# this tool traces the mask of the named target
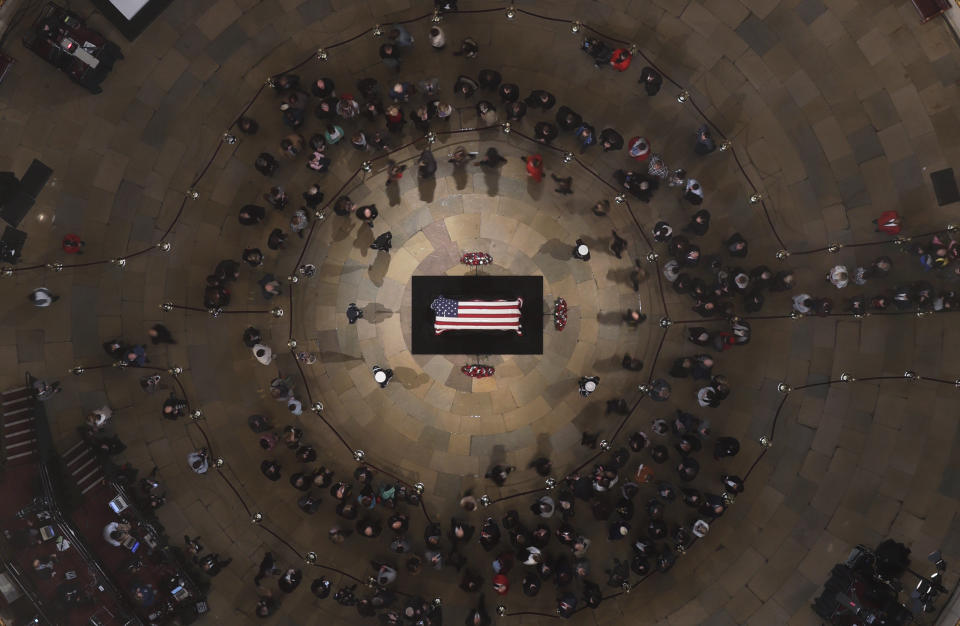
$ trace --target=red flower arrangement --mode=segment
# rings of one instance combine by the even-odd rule
[[[467,265],[474,266],[484,265],[492,263],[493,259],[491,255],[483,252],[467,252],[461,257],[460,262]]]
[[[466,365],[461,368],[461,372],[466,375],[473,378],[483,378],[493,376],[495,372],[495,367],[477,364],[473,364],[471,365]]]
[[[554,325],[557,331],[561,331],[564,329],[567,322],[567,311],[568,309],[567,304],[564,298],[558,297],[555,302],[554,317]]]

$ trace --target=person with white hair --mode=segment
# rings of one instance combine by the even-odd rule
[[[257,361],[263,365],[270,365],[276,357],[269,346],[257,342],[252,348],[252,352]]]
[[[595,376],[587,377],[586,376],[580,378],[578,382],[579,392],[582,397],[587,397],[596,391],[600,378]]]
[[[826,277],[829,282],[839,289],[845,288],[849,282],[849,274],[846,266],[842,265],[835,265],[828,273]]]

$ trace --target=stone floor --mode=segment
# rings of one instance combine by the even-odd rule
[[[575,177],[572,197],[526,181],[520,159],[530,144],[494,130],[441,137],[434,149],[441,163],[435,187],[418,186],[410,171],[389,194],[378,168],[348,184],[352,199],[381,208],[375,231],[331,214],[315,231],[303,259],[320,269],[295,287],[294,301],[263,302],[256,282],[267,270],[283,278],[299,263],[298,238],[256,270],[243,269],[230,308],[257,310],[280,304],[287,315],[160,312],[161,301],[202,307],[202,283],[216,263],[264,240],[289,217],[273,213],[263,227],[240,227],[235,216],[240,205],[256,201],[269,185],[251,166],[257,152],[278,150],[283,130],[269,89],[251,107],[262,131],[218,152],[169,238],[174,249],[131,259],[127,266],[21,273],[5,280],[0,353],[8,386],[28,371],[54,379],[73,366],[106,362],[99,343],[115,335],[142,342],[149,325],[163,321],[179,343],[149,351],[152,364],[183,366],[185,385],[230,479],[265,522],[299,548],[364,579],[371,571],[365,562],[387,545],[328,544],[332,504],[314,518],[299,513],[292,487],[267,482],[257,470],[263,454],[244,422],[258,411],[289,421],[266,392],[275,371],[294,372],[293,358],[284,353],[272,368],[258,365],[238,338],[246,325],[260,326],[278,353],[291,336],[321,356],[304,374],[327,419],[374,462],[410,481],[425,483],[428,511],[445,521],[465,488],[498,497],[543,484],[530,470],[517,471],[502,491],[481,479],[490,463],[507,461],[523,469],[536,454],[549,454],[559,474],[588,458],[578,439],[585,428],[611,437],[617,422],[602,413],[605,398],[631,396],[648,374],[663,332],[654,323],[664,313],[653,275],[641,285],[639,299],[652,320],[637,331],[618,324],[621,310],[637,301],[627,279],[633,261],[649,252],[624,207],[614,205],[609,218],[594,218],[588,207],[615,192],[574,164],[561,166],[559,154],[546,154],[547,171]],[[937,207],[927,173],[960,163],[960,52],[940,21],[920,26],[910,1],[842,0],[518,1],[519,8],[582,21],[637,44],[678,82],[731,139],[746,172],[762,192],[787,250],[876,239],[870,220],[889,207],[905,215],[908,233],[935,230],[955,218],[956,205]],[[358,30],[430,12],[427,1],[200,0],[175,3],[132,45],[98,97],[89,96],[10,40],[18,64],[0,87],[0,170],[23,171],[34,157],[54,167],[54,179],[27,220],[26,264],[64,261],[58,242],[65,232],[79,232],[88,243],[83,261],[111,258],[158,242],[222,134],[267,76]],[[939,546],[950,563],[960,554],[955,388],[924,381],[822,386],[788,396],[773,443],[728,514],[671,572],[575,617],[583,624],[819,624],[809,605],[831,568],[854,545],[892,537],[909,544],[918,560]],[[861,248],[775,261],[779,248],[730,152],[695,157],[692,138],[700,119],[669,84],[652,100],[636,86],[640,62],[623,75],[591,67],[566,22],[544,22],[525,15],[510,23],[497,13],[448,16],[443,24],[451,45],[470,34],[481,44],[480,59],[470,61],[428,49],[426,21],[410,26],[417,42],[399,75],[406,81],[438,76],[447,95],[457,75],[493,66],[523,90],[546,88],[598,126],[646,136],[672,167],[684,167],[704,184],[713,220],[705,252],[736,230],[750,241],[749,263],[795,268],[804,291],[824,295],[823,273],[836,262],[867,263],[878,250]],[[723,470],[744,474],[756,457],[778,403],[777,383],[803,384],[854,375],[898,375],[907,369],[953,381],[960,373],[957,327],[945,316],[872,318],[756,321],[753,342],[718,358],[736,391],[711,417],[716,432],[740,437],[744,450],[728,464],[704,463],[703,482]],[[193,425],[159,419],[159,398],[144,396],[132,371],[110,368],[63,379],[67,391],[49,403],[57,439],[68,445],[84,412],[107,399],[129,460],[144,469],[157,464],[171,494],[160,515],[172,536],[197,532],[235,562],[213,582],[212,618],[252,623],[253,574],[265,547],[290,560],[293,555],[253,525],[221,478],[190,474],[183,457],[202,441]],[[467,358],[410,354],[410,275],[464,273],[458,254],[479,248],[496,258],[485,273],[543,275],[546,302],[563,295],[572,307],[565,331],[545,330],[543,357],[492,357],[497,376],[472,382],[457,371]],[[391,77],[376,59],[378,41],[366,36],[300,68],[303,80],[332,75],[342,93],[357,76]],[[317,180],[299,162],[285,162],[278,176],[294,197],[314,179],[331,198],[367,156],[340,145],[332,172]],[[278,623],[356,623],[356,613],[301,590],[284,599]],[[472,603],[449,571],[399,579],[398,588],[441,597],[454,624]],[[500,175],[458,174],[441,157],[458,145],[481,151],[494,144],[510,159]],[[297,420],[326,463],[346,475],[354,465],[349,453],[313,414]],[[647,227],[659,218],[685,223],[686,204],[663,188],[650,205],[632,204],[637,219]],[[641,404],[628,429],[694,404],[692,382],[683,382],[667,405]],[[532,600],[515,589],[499,602],[511,610],[551,611],[555,596],[549,584]],[[591,557],[599,583],[612,550],[583,511],[575,524],[596,535]],[[691,349],[677,324],[667,332],[656,374]],[[605,178],[627,159],[592,148],[581,159]],[[63,297],[50,309],[30,309],[23,296],[41,282]],[[575,379],[587,373],[602,376],[600,392],[587,401],[576,396]],[[393,366],[398,378],[384,391],[372,384],[368,367],[378,363]],[[616,365],[626,350],[648,362],[643,376],[625,374]],[[629,259],[604,252],[613,227],[630,241]],[[395,235],[390,256],[369,251],[371,236],[388,229]],[[667,290],[666,315],[689,320],[688,302]],[[566,258],[579,236],[595,251],[589,264]],[[454,98],[460,110],[450,127],[474,125],[472,102]],[[350,327],[342,312],[350,301],[365,309],[365,319]],[[918,279],[907,257],[896,256],[898,279]],[[488,557],[474,546],[467,554],[489,581]],[[789,299],[769,298],[765,313],[786,313]],[[547,623],[549,618],[517,615],[498,623]],[[532,111],[517,128],[528,134],[540,116]],[[82,0],[71,3],[82,14],[93,9]],[[90,23],[113,32],[96,14]],[[462,8],[492,6],[463,0]],[[423,142],[400,154],[412,158]]]

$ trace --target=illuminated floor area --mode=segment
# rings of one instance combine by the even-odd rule
[[[170,536],[202,535],[210,548],[235,559],[212,583],[210,619],[255,623],[253,577],[264,549],[296,564],[292,553],[250,522],[229,485],[214,472],[196,476],[184,457],[202,442],[198,429],[160,418],[161,394],[147,396],[133,370],[90,370],[67,378],[68,367],[109,362],[99,345],[113,336],[144,343],[147,328],[160,321],[171,329],[177,343],[148,348],[152,366],[179,365],[192,404],[203,408],[203,426],[225,464],[223,474],[268,525],[301,551],[366,580],[371,560],[388,554],[389,535],[332,545],[325,536],[336,520],[326,492],[320,513],[305,516],[295,505],[299,494],[286,481],[299,464],[282,448],[266,453],[246,426],[246,417],[256,412],[274,416],[275,424],[298,423],[319,459],[346,480],[356,467],[349,452],[311,411],[295,419],[268,396],[275,373],[295,374],[288,338],[319,355],[302,367],[325,416],[351,446],[408,483],[423,482],[426,508],[446,528],[465,489],[492,499],[544,485],[527,463],[539,455],[550,456],[558,478],[596,453],[580,445],[581,432],[612,439],[621,417],[604,414],[606,399],[635,398],[660,350],[653,377],[663,377],[676,357],[700,352],[674,323],[665,336],[657,321],[665,312],[649,251],[626,208],[603,181],[635,162],[594,147],[578,157],[604,180],[544,150],[547,180],[531,183],[520,161],[532,146],[497,129],[444,135],[433,146],[439,165],[435,186],[416,185],[415,162],[394,188],[387,188],[382,161],[347,184],[357,204],[376,204],[380,214],[373,229],[327,211],[301,261],[318,266],[297,284],[292,310],[286,297],[264,302],[257,283],[268,271],[283,280],[297,265],[303,241],[292,235],[285,250],[266,250],[273,227],[285,228],[305,186],[318,181],[329,199],[372,154],[334,146],[331,173],[313,177],[303,158],[281,159],[279,99],[268,88],[249,111],[261,124],[258,134],[221,147],[169,238],[169,255],[158,251],[133,259],[122,270],[110,265],[59,272],[40,270],[7,278],[0,346],[8,388],[20,382],[24,371],[62,380],[65,390],[47,404],[55,439],[68,446],[86,411],[109,402],[127,460],[147,471],[155,465],[168,486],[168,503],[159,511]],[[447,47],[442,53],[428,48],[428,19],[409,27],[417,40],[398,76],[407,82],[438,76],[444,98],[459,108],[444,130],[476,125],[473,104],[450,93],[457,76],[495,67],[524,94],[538,88],[552,93],[598,128],[645,136],[672,168],[684,167],[706,188],[711,230],[700,242],[704,255],[719,251],[723,239],[738,231],[750,242],[741,266],[796,270],[799,287],[794,291],[843,298],[926,278],[916,259],[890,247],[843,248],[779,261],[775,253],[886,238],[870,223],[882,210],[897,209],[905,218],[905,234],[934,231],[953,221],[956,204],[938,207],[927,174],[960,163],[960,59],[955,43],[939,21],[920,26],[910,2],[872,0],[518,2],[519,8],[564,18],[560,23],[500,13],[446,16]],[[104,94],[92,98],[14,43],[16,66],[0,86],[0,170],[22,171],[37,157],[54,169],[55,175],[22,227],[29,233],[23,264],[78,261],[60,253],[60,238],[78,232],[87,242],[81,262],[118,257],[157,242],[223,133],[269,75],[309,57],[318,48],[371,26],[429,13],[429,2],[176,1],[134,42],[104,85]],[[629,593],[576,614],[574,624],[820,624],[809,606],[834,564],[859,542],[872,545],[889,536],[913,548],[914,569],[926,571],[924,555],[941,548],[949,564],[959,555],[956,389],[921,380],[835,384],[791,393],[780,414],[774,444],[751,472],[746,491],[667,575],[654,575]],[[713,461],[705,445],[699,487],[718,492],[721,471],[744,475],[761,452],[782,395],[776,389],[838,378],[901,375],[905,370],[952,381],[960,374],[952,315],[755,320],[750,344],[714,354],[734,393],[717,410],[697,408],[695,381],[675,379],[670,403],[643,401],[614,445],[680,407],[709,417],[715,433],[742,441],[741,454]],[[495,263],[480,270],[487,275],[543,275],[546,313],[556,296],[571,307],[562,333],[544,318],[544,355],[494,356],[495,377],[471,380],[459,368],[476,358],[458,355],[416,355],[410,351],[412,275],[458,275],[473,271],[457,261],[464,251],[489,251]],[[701,121],[691,105],[678,102],[674,86],[649,99],[638,84],[639,58],[626,73],[594,68],[565,19],[575,17],[619,38],[634,42],[689,91],[702,110],[730,137],[748,178],[760,189],[784,246],[779,245],[730,151],[697,156],[693,136]],[[220,260],[259,246],[267,256],[263,268],[242,267],[228,311],[286,307],[285,315],[160,311],[161,301],[201,307],[204,279]],[[297,70],[304,81],[332,76],[341,94],[351,81],[374,75],[384,86],[397,75],[378,63],[377,49],[384,40],[367,35]],[[518,565],[509,595],[498,599],[490,585],[493,554],[474,544],[463,551],[485,580],[487,609],[553,613],[556,593],[548,582],[536,598],[526,598]],[[310,595],[309,584],[321,572],[306,568],[302,587],[282,599],[277,622],[359,622],[355,610]],[[251,167],[258,153],[270,151],[283,161],[278,175],[293,199],[283,215],[268,208],[267,222],[251,228],[237,223],[238,208],[257,203],[271,184]],[[396,588],[443,598],[445,623],[460,623],[477,595],[458,590],[455,570],[400,576]],[[881,253],[891,254],[895,271],[881,283],[837,291],[822,278],[835,263],[866,264]],[[571,523],[594,540],[589,556],[595,582],[605,584],[612,556],[630,557],[627,542],[611,543],[584,503]],[[674,190],[663,186],[650,204],[630,202],[636,218],[648,230],[660,218],[679,229],[693,212]],[[509,160],[496,174],[470,164],[458,173],[445,156],[459,145],[482,154],[493,145]],[[279,355],[272,367],[255,361],[241,341],[243,329],[254,324]],[[478,527],[486,515],[501,518],[509,507],[531,522],[530,496],[495,505],[468,517]],[[696,319],[688,299],[666,286],[667,315],[676,321]],[[62,297],[48,309],[35,309],[25,301],[29,290],[43,284]],[[482,477],[494,462],[518,466],[502,490]],[[770,294],[761,314],[786,315],[791,294]],[[462,37],[472,36],[481,46],[475,61],[451,55]],[[637,329],[620,323],[638,299],[650,319]],[[278,458],[284,478],[270,483],[258,470],[263,458]],[[601,388],[587,400],[577,394],[577,378],[597,374]],[[385,390],[372,381],[371,366],[392,367],[396,377]],[[415,551],[422,551],[423,515],[409,510]],[[548,175],[573,176],[573,195],[559,195]],[[532,135],[533,123],[553,117],[531,110],[514,130]],[[609,251],[612,229],[630,242],[621,260]],[[369,249],[373,237],[393,232],[390,255]],[[645,361],[644,371],[628,373],[619,366],[625,352]],[[588,262],[569,258],[575,240],[582,239],[592,248]],[[650,274],[635,291],[629,282],[636,258]],[[497,618],[497,624],[552,623],[535,615]],[[365,311],[354,326],[343,313],[351,302]],[[591,214],[600,199],[612,203],[608,217]],[[323,126],[310,115],[302,134],[308,137]],[[556,144],[574,151],[573,136],[563,134]],[[407,123],[403,143],[422,136]],[[413,160],[424,143],[398,154]],[[90,25],[112,32],[97,15]]]

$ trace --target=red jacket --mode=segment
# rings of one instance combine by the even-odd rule
[[[543,160],[541,155],[536,154],[528,157],[527,156],[526,167],[529,176],[530,176],[537,182],[541,181],[544,173],[543,168]]]
[[[623,48],[617,48],[613,53],[610,60],[610,64],[618,71],[625,71],[630,65],[632,60],[632,56],[628,50]]]
[[[882,212],[879,218],[875,222],[877,225],[877,231],[889,234],[896,235],[901,232],[901,219],[896,211],[889,210]]]

